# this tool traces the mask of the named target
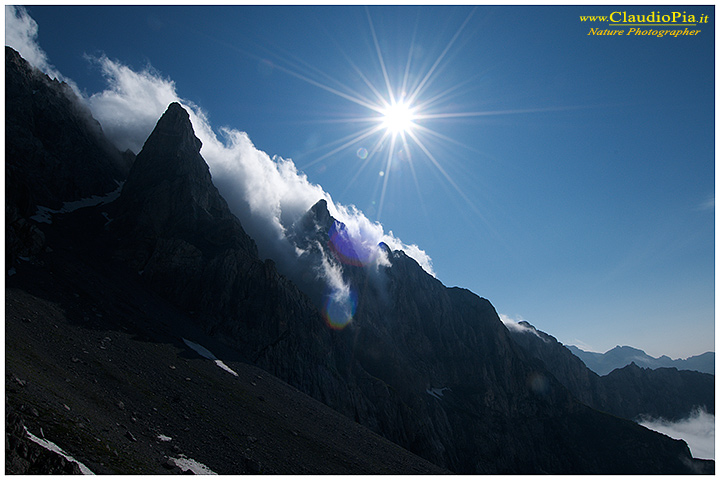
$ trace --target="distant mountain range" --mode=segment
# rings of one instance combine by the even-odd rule
[[[714,462],[694,458],[685,442],[656,433],[632,421],[639,413],[672,418],[699,404],[714,413],[714,375],[670,369],[649,370],[632,365],[601,378],[553,338],[525,324],[523,332],[506,329],[491,302],[465,289],[446,287],[401,250],[359,243],[321,197],[285,230],[297,257],[294,270],[285,272],[271,259],[260,259],[257,246],[215,186],[188,113],[180,103],[170,103],[137,156],[117,151],[69,88],[32,68],[13,50],[6,47],[6,474],[77,473],[67,458],[39,458],[34,438],[53,442],[96,474],[149,474],[210,471],[222,474],[430,474],[667,474],[714,473]]]
[[[714,375],[715,367],[715,352],[709,352],[683,359],[673,359],[664,355],[658,358],[652,357],[642,350],[628,346],[618,346],[604,353],[591,352],[585,351],[572,345],[566,347],[584,362],[586,366],[599,375],[606,375],[616,369],[621,368],[633,363],[640,367],[655,369],[675,367],[679,370],[691,370]]]

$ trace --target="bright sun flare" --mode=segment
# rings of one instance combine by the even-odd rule
[[[407,103],[401,101],[392,104],[382,111],[382,127],[384,128],[394,135],[401,134],[408,132],[414,127],[413,121],[415,117],[413,110]]]

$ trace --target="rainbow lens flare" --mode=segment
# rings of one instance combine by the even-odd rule
[[[356,266],[363,266],[367,265],[372,257],[372,250],[357,242],[352,239],[345,225],[341,222],[335,220],[328,233],[329,237],[329,247],[339,261],[345,264]]]
[[[357,296],[353,290],[350,288],[348,292],[337,291],[330,294],[326,298],[322,313],[326,323],[329,327],[335,330],[341,330],[347,326],[352,320],[357,307]]]

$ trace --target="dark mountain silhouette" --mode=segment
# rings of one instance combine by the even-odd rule
[[[617,346],[605,353],[601,353],[584,351],[575,346],[569,345],[570,351],[583,361],[591,370],[600,375],[605,375],[618,368],[622,368],[632,363],[640,367],[653,369],[662,368],[676,368],[680,370],[691,370],[714,375],[715,367],[715,352],[706,352],[700,355],[688,357],[687,359],[673,359],[664,355],[658,358],[652,357],[642,350],[627,346]]]
[[[130,153],[122,154],[106,139],[99,124],[66,83],[53,80],[31,66],[12,48],[6,46],[5,122],[6,154],[5,167],[6,195],[6,263],[10,269],[15,263],[18,256],[27,256],[39,252],[43,247],[42,233],[27,219],[36,213],[38,206],[60,209],[64,202],[73,201],[93,195],[103,195],[117,189],[120,181],[126,177],[134,156]]]
[[[596,409],[629,419],[635,420],[642,416],[661,417],[670,420],[679,420],[688,417],[698,407],[714,415],[715,395],[714,375],[692,371],[679,370],[675,368],[642,368],[634,363],[615,370],[604,376],[600,376],[591,370],[567,348],[550,335],[538,330],[527,322],[521,322],[522,329],[511,329],[513,338],[531,356],[541,361],[546,368],[582,402]]]
[[[64,442],[74,457],[101,473],[157,473],[163,469],[178,471],[181,456],[196,459],[217,473],[437,473],[448,470],[459,473],[685,473],[714,471],[714,463],[692,459],[687,445],[581,403],[543,364],[514,342],[489,301],[463,289],[445,287],[403,252],[378,246],[386,262],[364,263],[344,226],[329,214],[325,201],[319,201],[294,228],[290,240],[305,247],[304,265],[311,269],[330,268],[342,274],[343,296],[315,281],[299,287],[277,271],[273,262],[259,260],[255,244],[215,188],[186,112],[177,104],[170,105],[136,158],[116,202],[53,215],[52,223],[27,222],[44,236],[44,247],[23,258],[6,282],[6,374],[7,402],[28,427]],[[214,352],[201,359],[186,338]],[[51,197],[64,202],[71,198],[50,185]],[[344,328],[334,322],[350,312],[354,315]],[[237,376],[213,363],[220,357]]]

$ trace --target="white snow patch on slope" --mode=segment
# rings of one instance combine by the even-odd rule
[[[82,473],[86,475],[94,475],[94,473],[85,465],[64,452],[61,448],[52,442],[48,440],[37,437],[28,431],[26,426],[25,431],[29,439],[41,446],[62,456],[67,460],[71,462],[77,463]]]
[[[219,360],[215,360],[215,362],[219,367],[228,372],[232,374],[237,377],[239,375],[224,363],[223,361]]]
[[[38,205],[37,209],[36,214],[30,217],[31,219],[36,221],[39,223],[43,223],[52,224],[52,214],[59,213],[59,210],[53,210],[48,207],[40,206]]]
[[[198,354],[207,359],[212,360],[221,368],[237,377],[238,374],[216,357],[208,350],[202,346],[198,344],[183,338],[183,342],[189,347],[198,353]]]
[[[90,197],[70,202],[65,202],[60,211],[62,213],[68,213],[82,208],[95,206],[112,202],[118,198],[122,188],[122,184],[120,184],[117,189],[103,196],[94,195]]]
[[[180,453],[180,458],[171,458],[179,468],[185,471],[189,470],[193,473],[197,475],[218,475],[205,465],[195,460],[188,458],[181,454]]]
[[[112,192],[102,196],[93,195],[93,196],[78,200],[77,201],[65,202],[59,210],[55,210],[48,207],[38,205],[36,214],[31,217],[30,218],[40,223],[45,223],[52,224],[52,215],[59,213],[69,213],[85,207],[91,207],[104,204],[109,203],[115,200],[119,197],[122,187],[122,183],[119,183],[118,188]]]
[[[158,440],[165,442],[168,442],[172,440],[172,437],[167,436],[162,434],[160,434],[157,436]]]
[[[448,387],[444,387],[440,388],[432,388],[426,389],[426,393],[438,399],[441,399],[445,390],[450,390],[450,388]]]

